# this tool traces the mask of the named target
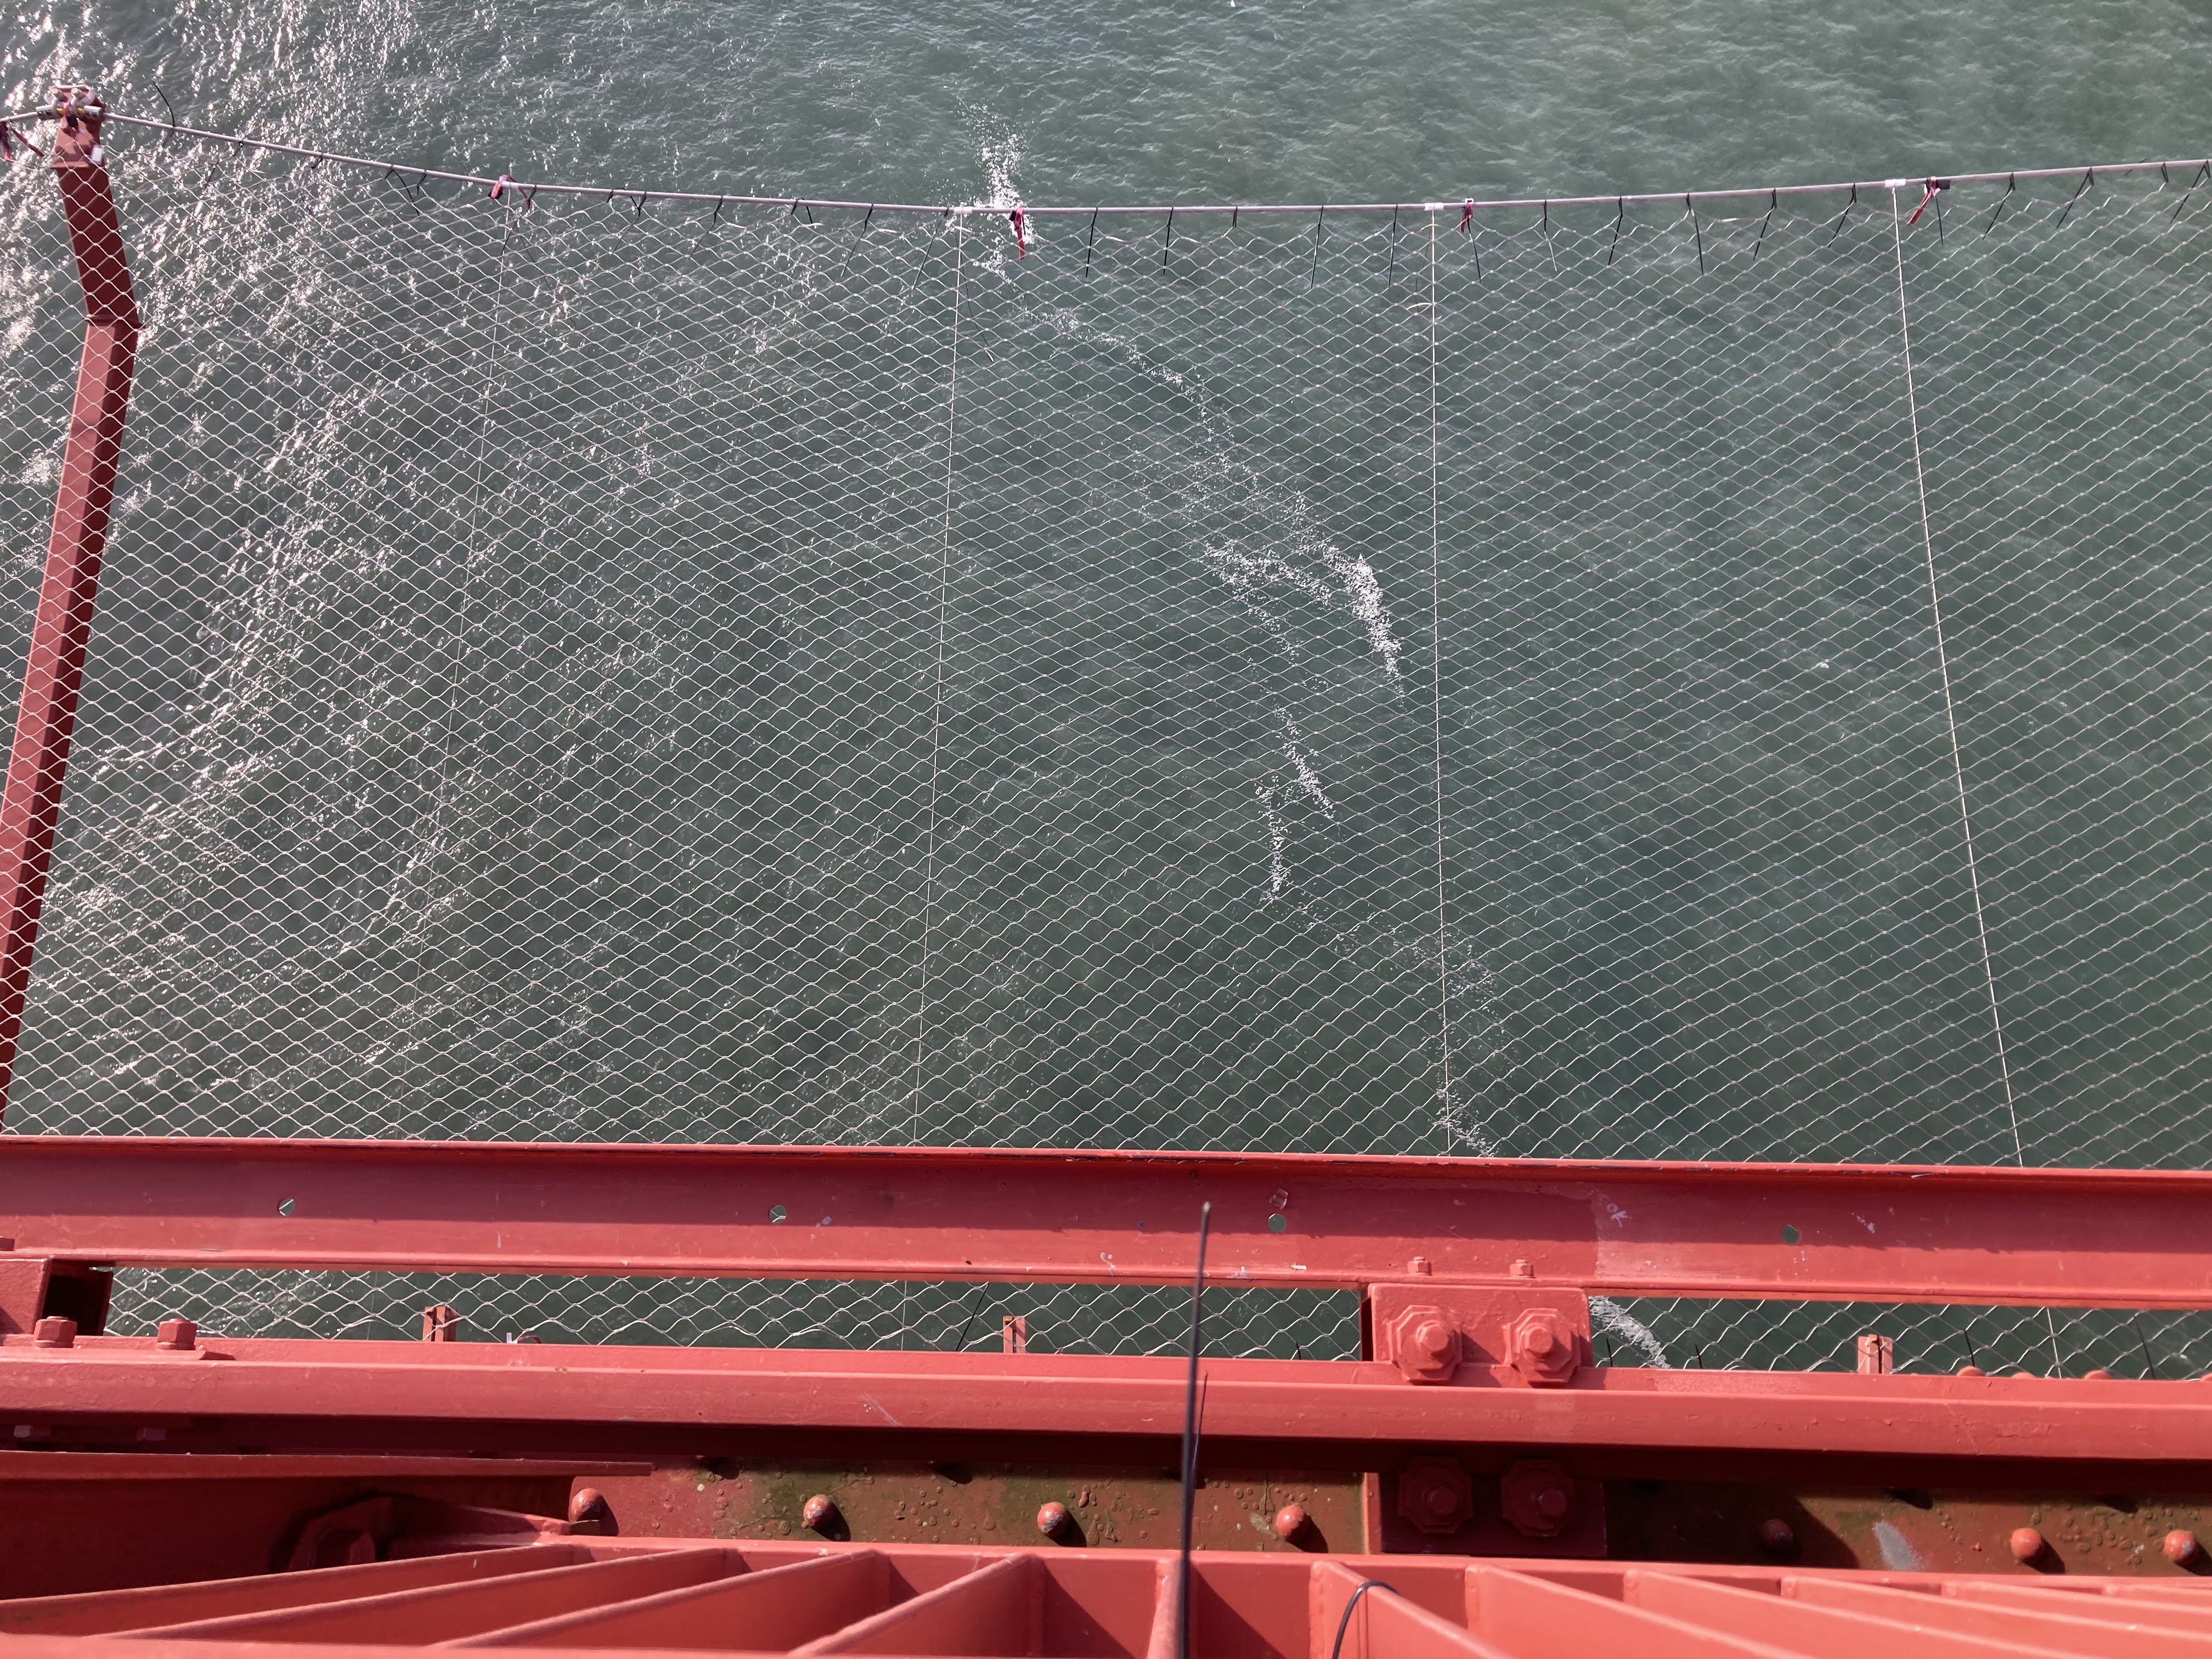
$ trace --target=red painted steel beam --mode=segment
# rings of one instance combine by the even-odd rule
[[[906,1442],[1086,1438],[1102,1458],[1168,1444],[1181,1432],[1186,1362],[1152,1357],[211,1339],[199,1358],[161,1353],[143,1339],[112,1338],[43,1351],[18,1338],[0,1345],[0,1421],[187,1420],[226,1424],[264,1443],[313,1443],[370,1431],[402,1440],[457,1422],[486,1443],[550,1425],[580,1442],[663,1429],[898,1437]],[[1503,1387],[1480,1372],[1448,1385],[1415,1386],[1381,1362],[1208,1360],[1203,1427],[1208,1443],[1370,1453],[1375,1445],[1490,1444],[1616,1451],[1900,1460],[1939,1459],[2212,1466],[2212,1382],[1585,1369],[1565,1388]]]
[[[23,1015],[79,699],[112,498],[140,325],[109,180],[102,161],[98,117],[75,113],[57,123],[50,150],[84,301],[86,328],[45,567],[4,786],[0,786],[0,1112],[4,1112]]]
[[[1209,1273],[1224,1284],[1359,1287],[1428,1272],[1437,1281],[1568,1285],[1601,1292],[2154,1308],[2212,1308],[2212,1176],[2197,1172],[1529,1161],[1147,1152],[18,1137],[0,1162],[0,1229],[24,1255],[135,1265],[1154,1284],[1187,1282],[1200,1200],[1214,1206]]]

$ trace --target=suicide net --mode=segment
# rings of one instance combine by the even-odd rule
[[[112,167],[146,333],[9,1132],[1148,1146],[1591,1157],[2195,1165],[2212,1072],[2204,463],[2212,457],[2212,188],[2186,171],[2075,175],[1922,191],[1526,208],[1122,214],[912,213],[483,189],[142,132],[117,137]],[[995,1346],[1000,1311],[1026,1313],[1038,1347],[1171,1347],[1176,1297],[1144,1291],[189,1273],[123,1276],[117,1327],[185,1311],[226,1332],[409,1333],[425,1299],[458,1304],[472,1335]],[[1900,1365],[2212,1365],[2212,1329],[2196,1316],[1648,1303],[1601,1307],[1601,1347],[1625,1363],[1847,1364],[1856,1330],[1895,1333]],[[0,293],[0,672],[14,696],[82,317],[51,177],[25,163],[0,188],[12,234]],[[1223,1348],[1321,1356],[1357,1346],[1349,1297],[1243,1294],[1215,1322]]]

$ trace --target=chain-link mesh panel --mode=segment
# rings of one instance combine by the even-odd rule
[[[9,1130],[1054,1144],[1686,1157],[2163,1163],[2199,1157],[2207,1048],[2203,650],[2208,194],[2146,173],[2051,188],[1960,187],[1908,228],[1886,198],[1808,207],[1445,213],[1032,217],[1024,255],[1000,214],[872,215],[481,193],[140,137],[115,162],[148,331]],[[3,650],[20,654],[79,325],[51,179],[27,167],[6,181]],[[722,1302],[617,1282],[481,1294],[602,1334],[643,1309],[684,1330],[833,1328],[874,1340],[883,1291],[754,1287]],[[1142,1346],[1155,1316],[1048,1291],[1039,1320]],[[286,1319],[349,1328],[382,1291],[285,1291]],[[899,1294],[896,1339],[935,1342],[951,1291]],[[1245,1322],[1253,1352],[1330,1318],[1326,1300]],[[1759,1350],[1826,1363],[1830,1334],[1791,1315]],[[254,1302],[228,1279],[148,1278],[143,1293]]]
[[[913,1347],[949,1352],[1000,1350],[1004,1317],[1025,1320],[1027,1348],[1038,1352],[1170,1354],[1188,1352],[1192,1301],[1188,1287],[753,1280],[186,1269],[118,1274],[110,1327],[124,1333],[150,1332],[160,1319],[185,1316],[213,1336],[415,1338],[424,1307],[442,1304],[460,1312],[462,1340],[799,1347]],[[1215,1285],[1206,1291],[1203,1317],[1207,1351],[1287,1358],[1352,1359],[1359,1354],[1358,1294]]]

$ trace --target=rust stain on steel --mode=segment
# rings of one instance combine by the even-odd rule
[[[2165,1540],[2174,1532],[2199,1532],[2212,1516],[2212,1494],[2104,1495],[2047,1492],[1998,1492],[1905,1488],[1846,1491],[1750,1482],[1608,1481],[1606,1489],[1615,1559],[1729,1563],[1787,1561],[1801,1566],[1893,1572],[1997,1573],[2025,1578],[2084,1573],[2193,1578],[2206,1565],[2201,1551],[2178,1565],[2166,1553]],[[2041,1542],[2025,1562],[2014,1556],[2014,1534],[2032,1531]]]
[[[1164,1471],[1109,1468],[1048,1468],[888,1461],[853,1463],[719,1460],[672,1462],[647,1474],[595,1480],[621,1536],[793,1540],[819,1536],[839,1541],[1030,1546],[1039,1539],[1039,1513],[1053,1504],[1064,1506],[1068,1518],[1049,1535],[1062,1548],[1163,1548],[1176,1544],[1179,1483]],[[1197,1546],[1206,1549],[1286,1553],[1354,1552],[1362,1547],[1359,1476],[1352,1474],[1310,1474],[1224,1472],[1207,1475],[1197,1495],[1194,1524]],[[806,1505],[818,1495],[830,1500],[832,1529],[820,1533],[806,1525]],[[1304,1521],[1287,1539],[1276,1530],[1279,1514],[1294,1507]]]

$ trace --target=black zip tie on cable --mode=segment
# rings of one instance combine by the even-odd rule
[[[1084,272],[1087,276],[1091,270],[1097,221],[1098,214],[1096,208],[1091,216],[1086,239],[1084,264]]]
[[[1857,185],[1854,184],[1851,187],[1850,198],[1839,216],[1831,238],[1832,246],[1840,235],[1851,208],[1856,204]]]
[[[726,197],[718,197],[710,220],[710,227],[718,223],[726,200]]]
[[[1977,1370],[1980,1370],[1978,1355],[1971,1334],[1971,1317],[1963,1326],[1962,1335],[1967,1351],[1969,1364]]]
[[[1402,211],[1402,205],[1395,205],[1390,231],[1390,255],[1388,272],[1386,276],[1386,291],[1395,285],[1395,259],[1397,251],[1401,215]]]
[[[636,204],[634,213],[634,217],[641,220],[642,214],[649,198],[649,192],[639,191]]]
[[[1171,206],[1167,215],[1164,239],[1161,267],[1164,271],[1167,270],[1171,242],[1175,210]]]
[[[2185,191],[2173,213],[2169,218],[2169,225],[2174,222],[2197,188],[2212,175],[2212,160],[2200,162],[2198,172],[2189,186]]]
[[[1606,263],[1608,267],[1612,266],[1625,219],[1625,198],[1618,198],[1616,220],[1613,228]]]
[[[1322,207],[1316,210],[1316,222],[1311,265],[1310,270],[1310,293],[1317,286],[1318,256],[1320,252],[1323,216],[1326,210]]]
[[[1549,201],[1547,198],[1542,204],[1541,231],[1547,245],[1547,256],[1554,276],[1559,275],[1555,249],[1548,226]]]
[[[1700,275],[1705,274],[1705,266],[1702,246],[1701,228],[1692,198],[1686,192],[1684,199],[1692,220],[1698,266]]]
[[[2074,206],[2094,181],[2094,168],[2086,172],[2082,181],[2069,201],[2054,226],[2054,230],[2063,226]]]
[[[1202,1341],[1202,1298],[1211,1201],[1202,1203],[1198,1233],[1192,1308],[1190,1344],[1182,1450],[1177,1619],[1177,1659],[1190,1659],[1190,1604],[1192,1539],[1198,1464],[1200,1400],[1200,1368]]]
[[[2004,208],[2016,191],[2017,174],[2008,177],[2008,190],[1996,204],[1984,229],[1985,237],[1993,231]]]
[[[1771,191],[1769,209],[1762,218],[1754,245],[1753,261],[1757,258],[1763,246],[1763,240],[1771,220],[1778,205],[1778,191]]]
[[[1383,1581],[1374,1579],[1364,1579],[1357,1583],[1347,1597],[1331,1650],[1330,1659],[1340,1659],[1341,1650],[1353,1610],[1364,1595],[1370,1589],[1380,1589],[1395,1593],[1394,1588]]]

